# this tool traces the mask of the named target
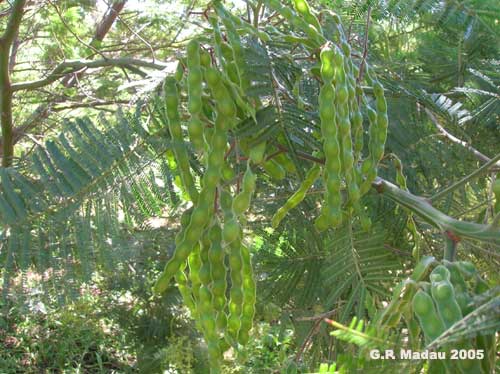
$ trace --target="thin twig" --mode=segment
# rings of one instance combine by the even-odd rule
[[[101,52],[93,46],[92,45],[85,42],[76,34],[66,22],[58,7],[51,0],[47,0],[50,5],[54,8],[60,20],[65,27],[78,41],[80,43],[91,50],[100,55],[103,59],[107,59],[107,57]]]
[[[466,176],[459,181],[452,185],[437,193],[428,200],[434,202],[442,198],[442,197],[466,184],[468,182],[479,175],[488,171],[494,165],[500,160],[500,153],[493,158],[488,162],[483,165],[472,173]]]
[[[281,149],[279,149],[279,150],[271,154],[265,158],[265,161],[268,161],[282,153],[286,153],[286,151]]]
[[[317,333],[320,323],[321,325],[322,319],[320,319],[315,321],[307,336],[300,347],[295,356],[295,360],[296,362],[300,361],[300,359],[303,353],[304,352],[313,336]]]
[[[322,313],[318,315],[306,317],[301,317],[295,318],[295,321],[313,321],[322,320],[325,318],[330,316],[335,313],[338,309],[339,308],[335,308],[335,309]]]
[[[473,147],[467,142],[456,137],[447,131],[439,122],[435,115],[431,111],[426,108],[423,108],[433,123],[441,134],[448,139],[454,143],[460,145],[468,150],[475,156],[482,161],[487,162],[491,161],[491,158],[485,155]],[[493,171],[500,168],[500,161],[491,169]]]
[[[372,10],[370,5],[368,8],[366,24],[365,31],[363,49],[362,61],[361,61],[359,69],[359,74],[357,80],[358,84],[362,81],[364,73],[365,66],[365,62],[367,57],[368,49],[368,36],[371,16],[371,12]]]
[[[131,28],[127,22],[118,14],[117,17],[118,20],[134,35],[142,42],[146,45],[151,53],[152,59],[154,63],[155,60],[155,52],[151,44],[146,40],[137,32]],[[110,9],[112,4],[108,3],[107,4]]]

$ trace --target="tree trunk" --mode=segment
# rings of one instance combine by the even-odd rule
[[[12,44],[17,34],[22,17],[26,0],[16,0],[12,6],[8,23],[5,31],[0,40],[0,118],[2,133],[2,141],[3,149],[2,166],[7,167],[11,165],[14,153],[13,130],[12,105],[12,91],[10,79],[10,52]]]
[[[2,135],[3,155],[2,162],[2,166],[6,167],[11,166],[13,154],[13,131],[12,108],[12,93],[9,72],[9,46],[0,43],[0,108]]]

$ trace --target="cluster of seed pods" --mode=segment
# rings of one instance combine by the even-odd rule
[[[169,287],[171,279],[175,278],[180,292],[198,327],[206,340],[212,373],[220,373],[223,352],[230,346],[237,347],[248,342],[255,310],[255,283],[252,271],[250,252],[243,242],[244,213],[248,210],[256,184],[255,167],[260,165],[273,179],[283,179],[287,171],[292,173],[295,166],[287,167],[287,155],[279,154],[266,159],[266,142],[249,147],[245,173],[240,180],[228,162],[229,142],[239,118],[255,118],[257,102],[249,100],[244,94],[250,85],[246,71],[241,35],[245,33],[265,43],[271,38],[265,31],[259,30],[225,10],[217,0],[212,4],[215,14],[207,17],[214,33],[211,55],[195,40],[189,41],[186,50],[186,59],[174,77],[167,77],[163,86],[167,123],[182,188],[194,205],[182,217],[180,230],[175,239],[175,250],[155,285],[155,291],[161,293]],[[318,53],[320,90],[318,110],[321,124],[322,153],[325,159],[324,165],[315,165],[307,173],[300,187],[272,219],[276,227],[286,214],[303,200],[309,188],[320,178],[325,188],[323,208],[315,223],[319,230],[338,226],[354,212],[366,228],[370,223],[361,205],[361,198],[369,189],[377,174],[377,166],[383,156],[387,130],[387,106],[382,87],[367,64],[363,61],[364,81],[353,59],[338,17],[331,16],[337,26],[334,43],[326,38],[320,22],[304,0],[294,0],[295,10],[271,0],[268,5],[305,36],[291,38]],[[185,142],[184,125],[194,152],[204,164],[203,174],[199,181],[193,175]],[[374,100],[370,101],[361,86],[363,82],[372,88]],[[368,145],[364,145],[364,116],[368,121]],[[236,188],[230,184],[237,178]],[[369,153],[363,156],[366,147]]]
[[[213,66],[211,56],[204,51],[195,39],[187,44],[186,63],[187,74],[177,74],[177,78],[167,77],[163,86],[166,116],[174,154],[183,188],[193,203],[192,207],[185,211],[181,219],[181,228],[175,239],[175,249],[153,289],[158,293],[162,293],[169,287],[171,279],[175,278],[180,294],[205,339],[212,373],[220,373],[223,354],[230,346],[237,347],[248,342],[255,311],[256,289],[249,250],[243,243],[243,232],[240,222],[249,206],[255,189],[256,180],[250,159],[241,180],[241,190],[231,194],[231,187],[223,183],[224,170],[231,168],[225,159],[230,133],[236,123],[237,104],[226,75]],[[191,143],[205,165],[204,173],[200,180],[201,188],[196,187],[196,179],[191,172],[181,119],[182,106],[180,91],[187,90],[187,132]],[[203,95],[210,97],[210,113],[203,110],[204,100]]]
[[[394,328],[403,320],[407,323],[410,342],[415,349],[420,349],[421,336],[425,344],[429,344],[440,337],[444,332],[474,310],[474,299],[489,290],[487,283],[479,276],[479,272],[472,263],[464,261],[450,262],[446,260],[440,263],[431,256],[425,256],[415,267],[411,276],[403,281],[394,288],[392,300],[379,316],[377,322],[381,328],[387,327]],[[491,362],[494,362],[495,340],[495,334],[482,334],[472,339],[467,337],[462,340],[454,342],[452,347],[467,350],[477,347],[485,352],[483,359],[443,360],[433,360],[429,362],[429,372],[438,373],[491,373]],[[441,347],[446,350],[451,347]]]
[[[320,90],[318,100],[318,109],[321,126],[322,151],[325,160],[322,172],[322,179],[325,192],[321,212],[315,221],[316,228],[321,231],[331,227],[337,227],[347,218],[354,214],[358,217],[363,228],[368,229],[371,223],[360,200],[369,190],[377,175],[378,165],[384,155],[388,124],[387,105],[384,95],[384,89],[365,60],[356,63],[351,54],[351,48],[344,33],[339,16],[327,13],[335,27],[333,35],[326,35],[318,19],[305,0],[294,0],[294,10],[275,0],[269,0],[269,6],[287,20],[294,30],[305,36],[288,36],[296,43],[300,43],[310,50],[317,51],[319,70]],[[309,180],[299,188],[300,193],[293,195],[275,217],[272,225],[276,226],[289,209],[293,208],[305,196],[303,190],[314,183]],[[365,148],[364,141],[363,112],[368,121],[368,133],[367,156],[362,155]],[[370,95],[365,93],[366,88],[370,88]],[[368,100],[369,96],[373,96],[373,100]]]

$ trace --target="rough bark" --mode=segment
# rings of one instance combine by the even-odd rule
[[[13,130],[12,103],[13,94],[10,76],[10,52],[21,21],[26,0],[17,0],[13,3],[12,8],[6,29],[4,33],[0,38],[0,118],[2,133],[2,141],[3,149],[2,166],[7,167],[11,165],[14,153]]]

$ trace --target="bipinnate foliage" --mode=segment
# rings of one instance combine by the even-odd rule
[[[372,227],[364,231],[357,216],[321,233],[312,224],[322,205],[323,183],[314,182],[302,202],[289,211],[279,227],[269,230],[270,218],[288,197],[294,193],[314,163],[322,164],[321,116],[318,109],[318,98],[322,85],[317,63],[322,43],[312,42],[305,30],[277,15],[278,23],[265,22],[258,30],[243,20],[232,25],[227,19],[217,24],[219,36],[234,38],[232,27],[237,27],[241,43],[237,59],[237,78],[247,83],[245,91],[229,82],[227,62],[214,42],[216,35],[199,35],[198,42],[213,53],[227,86],[241,95],[235,123],[228,133],[228,143],[238,144],[243,153],[266,141],[268,161],[276,161],[280,168],[263,164],[251,165],[259,176],[247,226],[263,243],[254,246],[260,299],[266,302],[271,298],[280,301],[283,314],[289,314],[296,329],[297,347],[307,346],[312,334],[318,333],[308,351],[311,362],[328,356],[333,351],[346,355],[350,348],[336,343],[325,328],[317,329],[316,322],[303,318],[315,314],[330,313],[328,317],[344,325],[355,316],[360,320],[373,319],[395,284],[407,275],[424,253],[442,254],[443,238],[430,222],[411,213],[411,206],[402,206],[370,190],[362,199],[365,214],[371,218]],[[3,292],[7,298],[12,277],[31,268],[45,274],[63,298],[77,291],[79,282],[90,280],[95,270],[110,270],[134,259],[134,230],[147,230],[148,218],[160,217],[190,195],[184,189],[172,148],[181,147],[189,156],[189,166],[197,189],[207,166],[193,145],[186,141],[189,112],[185,97],[180,96],[179,115],[183,139],[173,142],[167,130],[168,115],[156,86],[152,85],[150,97],[133,112],[99,120],[85,118],[70,120],[59,135],[36,147],[11,168],[1,170],[0,217],[2,224],[1,255],[5,265]],[[398,187],[420,194],[431,196],[477,168],[477,160],[457,144],[446,148],[435,136],[435,126],[422,116],[422,106],[455,129],[466,132],[480,122],[486,127],[472,130],[483,135],[493,126],[498,112],[498,88],[490,76],[491,61],[485,61],[487,73],[480,73],[480,64],[448,70],[453,74],[438,77],[443,87],[457,80],[462,83],[451,92],[434,93],[429,86],[417,84],[429,74],[425,69],[400,70],[403,79],[387,70],[381,32],[376,34],[369,66],[384,85],[390,119],[385,154],[395,153],[405,167],[406,185]],[[406,26],[420,16],[423,24],[441,35],[460,28],[466,10],[435,1],[422,2],[413,15],[417,2],[396,2],[373,4],[374,20],[389,16]],[[491,224],[492,218],[487,211],[490,195],[484,177],[471,180],[436,202],[435,206],[450,216]],[[490,323],[498,308],[498,295],[476,305],[477,309],[441,337],[443,343],[490,330]],[[487,272],[498,263],[498,244],[467,239],[460,244],[459,255],[475,261],[480,269]],[[336,333],[334,337],[362,346],[370,346],[372,332],[354,321],[353,326]],[[359,67],[363,57],[362,30],[355,27],[351,47],[354,63]],[[378,176],[389,180],[398,180],[397,170],[388,156],[382,158]],[[367,9],[339,5],[342,20],[352,17],[357,20],[366,15]],[[216,104],[209,95],[204,95],[201,117],[206,116],[205,128],[212,125],[210,117]],[[362,112],[363,155],[368,153],[370,123],[367,112]],[[323,9],[322,27],[334,35],[336,15]],[[470,48],[479,35],[489,35],[488,25],[482,25],[476,33],[462,34],[473,39],[460,41]],[[238,154],[231,165],[236,175],[243,175],[246,166]],[[375,105],[374,88],[364,87],[368,103]],[[469,22],[472,27],[483,19],[475,13]],[[479,88],[468,87],[469,71]],[[180,66],[183,71],[188,65],[181,51]],[[164,244],[164,256],[170,258],[170,243]],[[425,38],[419,34],[419,45],[425,53]],[[401,342],[401,325],[392,342]],[[177,81],[181,91],[186,88],[183,81]],[[347,359],[342,365],[359,365]],[[275,13],[267,8],[263,14],[270,16]],[[398,63],[404,58],[395,54]],[[491,139],[482,142],[487,148]]]

